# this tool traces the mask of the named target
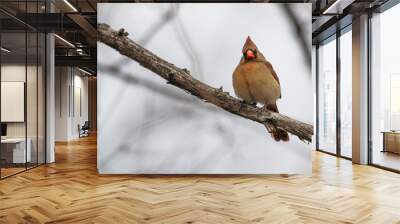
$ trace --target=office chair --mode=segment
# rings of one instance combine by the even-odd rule
[[[82,137],[86,137],[90,134],[88,133],[90,128],[89,121],[85,121],[85,122],[79,129],[79,127],[78,125],[79,130],[79,138]]]

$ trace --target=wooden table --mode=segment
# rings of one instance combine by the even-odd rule
[[[400,131],[383,131],[383,151],[381,152],[390,152],[398,154],[400,154]]]

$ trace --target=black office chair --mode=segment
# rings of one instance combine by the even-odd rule
[[[90,124],[89,126],[89,121],[85,121],[85,122],[80,128],[80,125],[78,125],[79,133],[79,138],[83,137],[87,137],[89,134]]]

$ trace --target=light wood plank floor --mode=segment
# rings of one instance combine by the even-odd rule
[[[0,181],[0,223],[180,223],[374,223],[400,223],[400,175],[368,166],[352,165],[350,161],[340,159],[318,152],[313,153],[313,174],[309,176],[298,175],[290,176],[257,176],[247,175],[225,176],[131,176],[127,175],[101,176],[96,173],[96,139],[92,137],[66,144],[57,144],[56,163],[40,167],[4,180]]]

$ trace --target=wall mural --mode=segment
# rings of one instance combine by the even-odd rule
[[[193,4],[98,4],[99,40],[98,49],[98,168],[100,173],[131,174],[232,174],[311,173],[311,155],[313,128],[313,83],[311,75],[311,4]],[[287,12],[294,16],[288,18]]]

